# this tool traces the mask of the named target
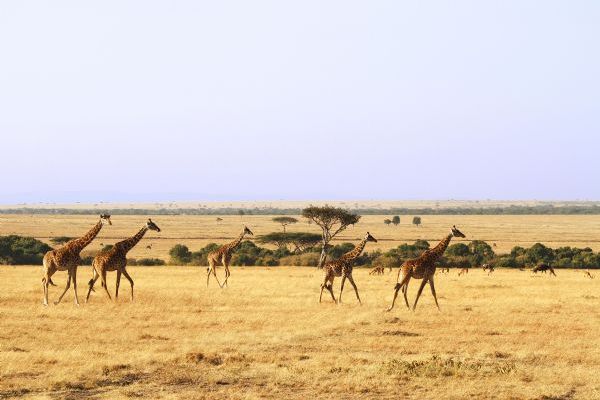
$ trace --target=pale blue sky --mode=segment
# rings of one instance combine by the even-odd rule
[[[2,139],[0,203],[26,202],[320,199],[600,199],[600,50],[600,2],[591,1],[204,1],[13,1],[0,2],[0,134]]]

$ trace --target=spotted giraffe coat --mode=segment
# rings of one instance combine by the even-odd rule
[[[127,254],[144,236],[148,230],[148,226],[145,226],[133,236],[117,243],[110,249],[97,255],[93,261],[93,266],[97,273],[100,274],[104,271],[115,271],[126,267],[127,261]]]
[[[332,284],[335,277],[347,276],[347,277],[352,275],[354,261],[363,251],[368,240],[366,237],[352,250],[346,253],[337,259],[326,263],[324,267],[324,281]]]
[[[49,275],[48,280],[55,271],[62,271],[76,268],[81,262],[80,252],[93,241],[103,227],[103,221],[101,220],[82,237],[69,241],[61,248],[49,251],[44,255],[43,262],[45,272]]]

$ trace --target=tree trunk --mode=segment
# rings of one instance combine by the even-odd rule
[[[327,235],[324,231],[324,235],[322,241],[322,249],[319,260],[318,267],[319,269],[323,268],[324,265],[326,261],[327,256],[326,251],[328,243],[328,241],[326,238]]]
[[[326,260],[327,255],[326,252],[326,248],[327,247],[323,246],[320,256],[318,267],[319,269],[323,268],[324,265]]]

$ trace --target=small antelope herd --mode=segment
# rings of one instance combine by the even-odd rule
[[[47,306],[49,285],[57,286],[52,282],[53,273],[65,270],[68,274],[66,286],[55,304],[60,302],[70,287],[72,280],[75,304],[79,305],[77,289],[77,269],[81,261],[80,252],[90,244],[99,233],[105,224],[112,225],[110,214],[102,214],[96,224],[81,237],[69,241],[59,248],[47,252],[43,258],[43,276],[42,280],[44,296],[43,304]],[[404,261],[399,268],[392,302],[386,311],[391,311],[394,307],[399,291],[402,291],[406,306],[410,309],[407,294],[408,285],[411,279],[421,280],[412,309],[414,310],[425,286],[429,284],[436,306],[440,310],[435,289],[434,278],[438,263],[453,237],[466,238],[454,225],[448,234],[434,247],[425,251],[418,257]],[[116,270],[116,281],[115,300],[118,296],[121,274],[129,281],[131,288],[131,301],[133,301],[134,282],[126,269],[128,252],[141,241],[148,231],[162,232],[160,228],[150,219],[132,236],[117,243],[111,248],[96,255],[92,263],[92,278],[88,283],[87,302],[98,278],[108,298],[112,300],[106,281],[107,272]],[[323,290],[327,289],[335,303],[341,303],[345,281],[348,280],[354,289],[357,300],[361,303],[358,288],[352,275],[354,262],[362,253],[368,242],[378,242],[368,231],[363,239],[355,248],[338,258],[328,262],[323,267],[323,282],[320,287],[319,303],[321,302]],[[227,287],[230,274],[229,266],[234,252],[246,235],[254,235],[245,225],[240,235],[230,243],[221,246],[207,255],[208,263],[206,284],[208,285],[212,274],[220,288]],[[556,276],[554,269],[550,265],[540,264],[532,269],[532,273],[543,272]],[[341,277],[340,293],[337,300],[333,292],[333,282],[336,277]],[[371,269],[368,275],[384,275],[386,267],[379,265]],[[218,266],[224,266],[225,276],[222,284],[215,273]],[[483,264],[481,269],[489,275],[495,271],[494,264]],[[468,274],[470,268],[461,268],[457,275],[462,276]],[[591,280],[596,277],[586,270],[583,275]],[[438,269],[442,273],[449,273],[450,269],[446,266]],[[391,272],[392,266],[386,268]]]

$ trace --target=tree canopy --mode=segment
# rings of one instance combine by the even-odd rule
[[[272,221],[276,222],[282,225],[284,233],[286,230],[286,226],[292,224],[299,222],[297,218],[286,216],[280,216],[282,217],[278,217],[272,218]]]
[[[360,215],[354,214],[344,209],[326,205],[321,207],[315,206],[311,206],[304,209],[301,215],[322,228],[322,249],[319,263],[319,267],[322,267],[325,261],[327,254],[326,255],[327,246],[332,239],[338,234],[346,229],[350,225],[356,224],[361,219]]]

